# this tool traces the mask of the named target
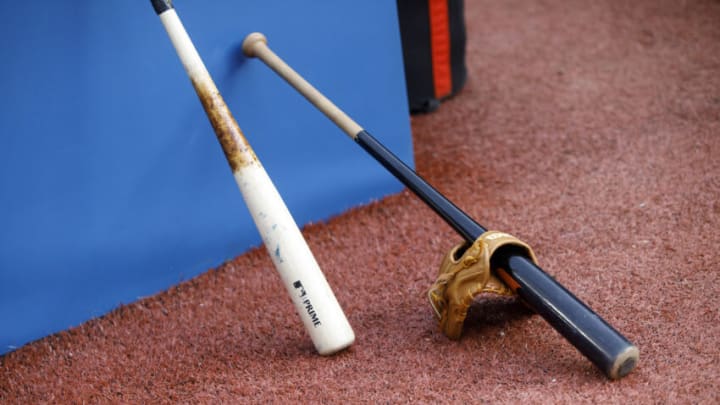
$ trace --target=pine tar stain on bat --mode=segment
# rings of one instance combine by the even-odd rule
[[[193,85],[219,141],[232,171],[237,172],[242,167],[258,160],[253,151],[249,146],[241,130],[229,111],[228,107],[215,87],[214,83],[204,83],[203,80],[191,79]]]

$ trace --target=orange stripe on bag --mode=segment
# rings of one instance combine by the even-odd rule
[[[439,99],[449,95],[452,89],[451,53],[448,4],[448,0],[428,0],[430,27],[430,34],[433,76],[435,97]]]

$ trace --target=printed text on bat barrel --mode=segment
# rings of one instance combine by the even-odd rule
[[[293,285],[296,289],[300,289],[300,293],[299,297],[304,300],[302,302],[305,308],[313,323],[314,327],[318,327],[322,324],[316,312],[315,311],[313,306],[309,299],[310,298],[305,298],[307,294],[301,282],[298,280],[293,283]]]

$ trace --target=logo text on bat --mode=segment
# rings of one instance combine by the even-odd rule
[[[294,288],[299,290],[299,296],[302,301],[301,301],[305,308],[314,326],[317,327],[321,325],[321,322],[311,302],[307,296],[306,291],[299,279],[293,283]]]

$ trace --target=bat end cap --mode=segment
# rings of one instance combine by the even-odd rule
[[[639,350],[634,346],[630,346],[618,355],[608,375],[611,379],[616,380],[625,376],[631,372],[636,366],[639,359]]]
[[[263,34],[258,32],[254,32],[246,36],[242,44],[242,49],[244,54],[249,57],[256,57],[256,46],[258,43],[267,44],[267,38]]]
[[[333,347],[329,347],[320,349],[316,349],[321,356],[331,356],[347,349],[354,343],[354,339],[352,340],[344,343]]]

